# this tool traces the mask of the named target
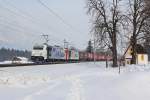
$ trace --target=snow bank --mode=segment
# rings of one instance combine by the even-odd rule
[[[0,62],[0,64],[6,64],[19,63],[34,63],[30,61],[29,60],[29,59],[25,57],[16,57],[11,61],[6,61]]]
[[[121,67],[124,73],[125,72],[145,72],[150,71],[150,64],[146,65],[128,65],[124,67]]]
[[[6,86],[15,87],[13,86],[20,87],[29,87],[36,86],[43,83],[48,82],[50,79],[50,77],[45,75],[36,75],[32,74],[34,75],[30,75],[26,74],[28,75],[20,74],[12,73],[10,72],[0,71],[0,86]]]
[[[11,61],[2,61],[4,62],[0,62],[0,64],[11,64],[13,62]]]
[[[68,64],[50,65],[23,67],[9,68],[1,68],[0,71],[0,97],[4,100],[149,100],[150,96],[149,97],[150,89],[149,91],[150,85],[150,77],[149,79],[150,74],[150,70],[149,65],[145,66],[138,65],[134,65],[123,67],[121,67],[121,74],[118,74],[118,68],[110,68],[112,67],[106,68],[105,66],[105,62],[95,63],[92,62],[90,63]]]

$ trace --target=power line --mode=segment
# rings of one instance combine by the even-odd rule
[[[37,18],[32,17],[30,14],[23,11],[19,9],[11,3],[6,1],[7,0],[2,0],[5,2],[9,5],[14,8],[19,12],[22,14],[20,14],[16,13],[16,12],[11,9],[11,11],[9,8],[3,7],[3,8],[17,16],[23,17],[25,19],[31,22],[35,25],[40,25],[38,24],[42,22],[39,22],[39,19],[38,22],[34,20]],[[52,30],[52,28],[48,27],[47,28]],[[1,7],[2,7],[2,6],[1,5]],[[41,28],[41,25],[40,26]]]
[[[22,17],[27,20],[33,23],[34,25],[38,25],[41,24],[41,22],[39,22],[40,21],[33,17],[33,16],[30,15],[30,14],[20,9],[19,9],[11,3],[6,0],[3,0],[4,2],[7,3],[7,5],[10,5],[11,7],[15,8],[17,11],[20,12],[21,14],[16,13],[16,11],[13,11],[12,9],[10,10],[10,9],[5,7],[5,8],[3,7],[5,9],[10,12],[13,13],[14,15]],[[52,30],[52,28],[51,27],[47,27],[47,28]],[[38,22],[37,22],[38,21]],[[41,27],[41,26],[40,26]]]
[[[21,33],[23,32],[24,34],[28,33],[33,34],[37,33],[35,30],[35,33],[34,33],[30,31],[27,31],[25,28],[25,27],[13,25],[11,23],[4,21],[0,19],[1,21],[0,20],[0,25],[3,26],[0,28],[3,29],[3,27],[5,27],[8,29],[6,30],[11,30],[15,32],[20,32],[18,33],[22,32]],[[52,39],[56,42],[62,43],[62,41],[56,37],[51,35],[49,36],[52,37],[51,41]],[[0,30],[0,32],[1,31],[3,30]],[[40,33],[41,33],[41,32],[40,31]],[[34,34],[34,36],[35,36],[35,35]]]
[[[77,30],[70,24],[66,21],[58,14],[55,12],[50,8],[43,2],[41,0],[37,0],[42,6],[46,8],[49,12],[55,16],[64,24],[68,26],[68,27],[76,32],[83,33]]]
[[[0,29],[2,29],[0,31],[5,33],[6,32],[10,32],[11,34],[14,33],[18,33],[19,35],[20,37],[20,35],[24,35],[32,37],[33,37],[37,36],[34,34],[40,33],[42,33],[35,30],[33,30],[27,27],[25,27],[14,22],[12,21],[11,23],[8,19],[4,20],[6,19],[2,19],[1,15],[0,18],[0,27],[1,25]]]
[[[80,32],[74,28],[73,27],[73,26],[63,19],[60,15],[55,12],[44,3],[40,0],[37,0],[37,2],[38,2],[44,7],[52,14],[58,18],[62,23],[70,28],[70,29],[74,31],[82,34],[82,32]],[[74,43],[69,43],[72,44]]]
[[[64,20],[64,19],[51,9],[44,3],[40,0],[37,0],[40,4],[46,8],[47,8],[48,11],[54,15],[66,25],[72,28],[73,27]]]
[[[0,19],[1,21],[0,22],[1,27],[0,27],[0,32],[3,32],[4,33],[5,31],[3,29],[7,29],[9,33],[9,31],[14,31],[15,33],[23,33],[23,34],[30,33],[30,34],[34,34],[37,33],[36,31],[35,33],[32,32],[31,31],[28,31],[25,29],[25,27],[17,26],[16,25],[12,25],[12,23],[9,22],[6,22],[6,21]],[[57,43],[62,43],[62,41],[56,37],[58,37],[50,36],[50,37],[52,37],[51,40],[53,39],[53,41],[57,42]],[[32,35],[33,38],[35,35]],[[5,27],[3,28],[3,27]],[[36,40],[38,40],[36,39]],[[3,26],[3,27],[2,26]],[[6,27],[6,28],[5,28]]]
[[[6,3],[8,4],[6,5],[9,5],[17,10],[17,12],[20,12],[21,14],[16,13],[16,12],[11,9],[10,11],[10,9],[5,7],[6,10],[12,13],[17,16],[23,17],[27,20],[33,21],[31,22],[36,25],[41,23],[39,20],[32,16],[28,13],[22,10],[17,8],[16,6],[11,3],[10,4],[10,0],[9,2],[6,0],[2,0]],[[56,30],[53,30],[51,27],[47,26],[49,27],[46,26],[47,28],[52,30],[53,32],[54,34],[54,32],[57,33],[59,32],[56,32]],[[40,32],[43,33],[45,32]],[[60,40],[59,38],[58,40]],[[3,6],[3,8],[4,8],[4,7]],[[36,21],[35,22],[35,20],[36,20]],[[37,21],[38,21],[38,22],[37,23]],[[44,28],[45,28],[45,27],[44,26]],[[39,33],[39,32],[38,31],[38,33]],[[56,38],[56,37],[55,36],[55,38]]]
[[[29,14],[19,9],[15,6],[9,2],[8,2],[4,0],[2,1],[4,1],[8,4],[14,8],[19,12],[23,14],[19,14],[11,9],[8,8],[1,5],[0,6],[2,8],[3,8],[11,13],[16,16],[22,17],[27,20],[31,22],[36,25],[40,23],[38,23],[36,22],[34,17],[33,17]],[[58,15],[54,12],[52,13],[56,15],[55,16],[59,17],[60,20],[67,25],[66,21],[64,20]],[[24,29],[24,27],[22,27],[19,25],[18,24],[19,27],[16,26],[18,29],[20,28]],[[9,28],[13,29],[14,31],[14,28],[11,28],[15,26],[10,24],[12,26],[9,26]],[[42,32],[36,31],[38,32],[36,33],[44,33]],[[69,24],[68,25],[69,26],[71,27]],[[59,40],[60,40],[61,39],[56,39]],[[58,41],[54,40],[57,42],[58,42]],[[30,31],[29,33],[31,33]],[[53,35],[52,37],[54,37]],[[1,25],[2,25],[2,24],[1,23]],[[8,27],[8,24],[7,26]],[[49,30],[49,27],[48,28]],[[15,30],[16,30],[16,29],[15,28]],[[20,31],[21,30],[19,30],[19,31]],[[56,37],[55,36],[55,38],[56,38]],[[61,42],[62,42],[63,41],[61,41]],[[60,41],[59,41],[59,42],[60,42]]]
[[[11,3],[10,2],[10,1],[5,0],[1,0],[6,3],[17,10],[22,13],[26,16],[32,18],[30,19],[35,19],[28,13],[24,12],[24,11],[19,9]]]
[[[6,5],[9,5],[14,8],[24,16],[30,18],[29,20],[32,20],[35,25],[42,24],[42,22],[38,21],[40,20],[36,18],[31,15],[25,11],[22,10],[17,8],[16,6],[11,3],[11,1],[8,2],[8,0],[2,0],[6,3],[8,4]],[[53,28],[48,26],[47,28],[52,30],[57,33],[55,29],[55,31],[52,29]],[[11,8],[11,10],[12,10],[12,9]]]
[[[36,23],[37,26],[37,23],[33,20],[32,19],[28,19],[23,15],[22,14],[19,14],[17,13],[11,9],[11,10],[9,8],[7,8],[0,5],[1,8],[3,8],[9,12],[16,16],[23,17],[24,19],[32,21],[35,24]],[[11,27],[17,27],[19,29],[21,28],[21,29],[24,29],[26,32],[27,30],[25,30],[25,27],[23,27],[20,25],[17,26],[13,24],[13,26],[11,22],[8,22],[9,19],[7,19],[7,22],[5,22],[5,24],[8,23],[7,27],[8,27],[14,30],[14,28]],[[40,34],[44,32],[36,31],[34,30],[34,32],[36,32],[34,33],[35,34],[35,33],[40,33]],[[56,39],[56,37],[53,36],[50,36]],[[6,17],[3,18],[6,19]],[[31,33],[31,32],[28,32],[28,33]],[[60,39],[57,39],[57,40],[60,40]],[[21,10],[19,10],[21,12]],[[4,21],[3,19],[2,21]],[[31,31],[33,31],[33,29]],[[17,8],[15,7],[17,9]],[[2,17],[2,16],[1,16]],[[34,18],[35,19],[35,18]],[[2,25],[2,24],[1,25]],[[4,24],[3,24],[4,25]],[[16,29],[15,29],[16,30]],[[18,30],[17,31],[18,31]],[[20,31],[20,30],[19,30]],[[33,33],[32,34],[33,34]],[[55,40],[56,41],[56,40]],[[57,41],[58,42],[58,41]],[[60,41],[59,42],[60,42]],[[62,41],[61,42],[62,42]]]

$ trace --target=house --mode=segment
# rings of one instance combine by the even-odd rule
[[[136,64],[148,64],[148,55],[145,49],[142,45],[138,44],[137,44],[136,48],[137,47],[136,53],[137,51],[136,58]],[[132,54],[133,50],[131,45],[129,45],[124,54],[123,57],[125,64],[133,64],[131,63],[132,59]]]

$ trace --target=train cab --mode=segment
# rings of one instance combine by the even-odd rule
[[[49,46],[45,45],[35,45],[33,48],[31,56],[31,60],[34,61],[43,61],[47,59],[48,58],[47,54],[48,56],[47,47]]]

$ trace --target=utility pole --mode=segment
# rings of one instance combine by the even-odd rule
[[[47,44],[48,45],[49,40],[49,36],[46,34],[42,34],[42,36],[45,40],[44,44]]]
[[[93,54],[94,60],[94,65],[96,61],[95,57],[97,56],[95,56],[96,52],[95,40],[95,36],[94,39],[94,56]]]
[[[96,51],[96,45],[95,36],[93,36],[93,40],[94,44],[93,42],[94,48],[93,47],[94,51],[93,49],[94,54],[93,56],[94,58],[94,65],[96,61],[96,57],[95,59],[96,55],[95,57]]]
[[[67,43],[66,39],[64,39],[64,49],[67,48],[68,48],[68,41]]]
[[[107,54],[108,52],[109,51],[105,52],[105,56],[106,64],[106,68],[108,68],[108,56],[110,55]]]

